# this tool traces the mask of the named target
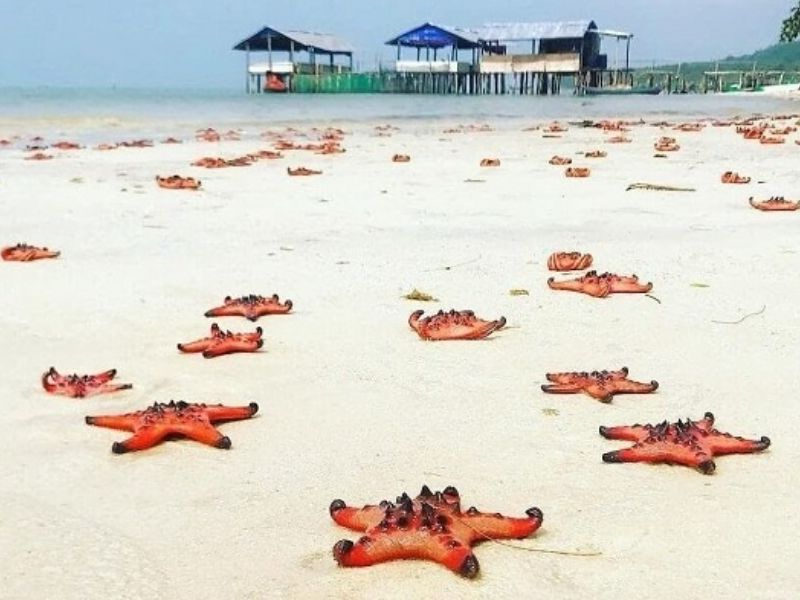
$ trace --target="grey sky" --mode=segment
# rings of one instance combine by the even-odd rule
[[[426,21],[452,25],[477,25],[493,21],[524,21],[594,19],[600,27],[628,30],[636,34],[631,53],[636,65],[646,62],[710,59],[749,52],[777,41],[780,23],[797,0],[503,0],[491,2],[484,0],[315,0],[268,2],[261,0],[0,0],[0,85],[165,86],[231,87],[242,83],[243,53],[230,51],[232,46],[264,25],[329,32],[348,39],[357,49],[356,62],[371,67],[379,56],[389,61],[393,53],[381,45],[395,34]]]

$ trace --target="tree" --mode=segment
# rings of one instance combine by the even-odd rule
[[[789,17],[783,21],[781,35],[781,42],[790,42],[800,37],[800,1],[797,6],[793,8]]]

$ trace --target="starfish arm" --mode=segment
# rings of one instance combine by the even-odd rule
[[[178,350],[185,353],[195,353],[204,352],[216,341],[211,338],[204,338],[187,343],[181,343],[177,344]]]
[[[119,454],[138,451],[148,449],[158,444],[172,432],[171,428],[160,426],[145,426],[137,429],[133,436],[121,442],[114,442],[112,446],[112,453]]]
[[[565,383],[560,383],[556,384],[546,384],[541,386],[542,391],[546,393],[553,394],[573,394],[577,393],[581,391],[581,387],[573,384]]]
[[[764,436],[759,440],[751,440],[733,436],[713,430],[702,441],[703,445],[709,447],[711,452],[715,455],[739,454],[761,452],[770,446],[771,442],[769,438]]]
[[[615,392],[613,388],[605,384],[598,382],[592,382],[583,387],[583,391],[593,398],[604,403],[609,403],[613,400],[613,396]]]
[[[86,424],[119,430],[133,431],[136,425],[137,417],[135,414],[127,414],[125,415],[91,416],[84,417]]]
[[[341,540],[334,546],[333,553],[337,562],[343,567],[362,567],[398,559],[423,559],[436,562],[467,578],[477,577],[479,570],[479,564],[470,547],[445,534],[433,535],[428,532],[409,530],[395,530],[387,533],[379,532],[362,537],[355,543],[349,540]]]
[[[712,457],[699,446],[688,442],[677,442],[668,440],[648,439],[629,448],[603,454],[602,461],[609,463],[636,462],[678,464],[695,468],[706,474],[714,473],[715,465]]]
[[[361,508],[351,507],[346,506],[344,501],[337,499],[332,502],[329,508],[330,515],[337,524],[355,531],[359,531],[363,532],[381,522],[385,513],[385,509],[380,506],[374,505],[367,505]]]
[[[107,371],[90,376],[90,380],[91,380],[93,384],[97,384],[101,385],[113,380],[117,373],[116,369],[112,369]]]
[[[627,281],[613,283],[611,287],[611,293],[646,293],[652,290],[653,284],[649,282],[647,284],[643,284]]]
[[[220,406],[207,406],[205,409],[209,419],[212,423],[217,422],[237,420],[246,419],[251,417],[258,411],[259,407],[257,403],[251,403],[247,406],[237,407]]]
[[[555,383],[564,384],[573,384],[577,380],[583,378],[581,374],[574,372],[560,372],[558,373],[546,373],[546,379],[551,382]]]
[[[486,514],[478,511],[473,508],[455,518],[456,521],[460,521],[469,531],[469,542],[474,542],[487,539],[491,540],[498,539],[520,539],[528,537],[540,528],[543,520],[543,512],[536,507],[526,510],[527,518],[519,518],[507,517],[500,514]]]
[[[424,329],[422,323],[421,315],[425,313],[423,310],[418,310],[413,312],[410,316],[408,320],[409,326],[416,331],[423,338]]]
[[[45,390],[50,393],[61,393],[59,390],[59,382],[63,379],[52,366],[50,369],[42,375],[41,380],[42,385]]]
[[[216,307],[205,312],[205,317],[214,317],[237,316],[244,316],[244,312],[242,308],[238,306],[226,303],[226,305]]]
[[[654,380],[649,383],[644,383],[628,380],[616,380],[613,385],[613,390],[615,394],[642,394],[651,393],[658,389],[659,385],[657,381]]]
[[[263,346],[263,340],[260,339],[256,340],[225,339],[216,341],[202,352],[204,358],[212,358],[227,354],[241,352],[254,352]]]
[[[114,393],[120,391],[131,389],[133,388],[133,384],[105,384],[100,386],[89,388],[86,395],[88,396],[92,395]]]
[[[557,281],[553,278],[549,278],[547,281],[548,288],[555,290],[559,290],[579,292],[583,292],[583,285],[581,281],[577,280]]]
[[[231,448],[231,441],[229,437],[225,436],[209,423],[201,420],[197,421],[187,422],[174,426],[174,432],[199,442],[216,448],[227,449]]]
[[[600,426],[599,431],[600,435],[607,439],[637,442],[643,440],[649,436],[651,429],[646,426],[638,425],[630,426],[616,426],[608,427]]]

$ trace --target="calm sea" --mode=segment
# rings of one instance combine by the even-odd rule
[[[343,123],[365,121],[395,121],[429,119],[464,122],[509,120],[594,119],[605,117],[636,117],[651,118],[658,115],[676,117],[729,116],[758,113],[800,112],[800,102],[754,94],[599,97],[577,97],[568,93],[555,97],[513,96],[326,95],[247,95],[241,90],[28,88],[0,88],[0,134],[26,133],[33,127],[66,131],[84,131],[113,129],[157,133],[208,126],[229,128],[311,123]]]

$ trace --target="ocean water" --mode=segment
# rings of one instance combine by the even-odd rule
[[[646,118],[657,116],[686,117],[720,117],[758,113],[800,112],[800,102],[757,94],[630,96],[616,97],[578,97],[568,93],[553,97],[521,96],[465,96],[340,94],[320,95],[247,95],[241,90],[86,88],[0,88],[0,134],[27,133],[32,126],[68,132],[113,129],[136,132],[187,130],[208,126],[229,128],[312,123],[347,123],[363,121],[394,121],[432,119],[453,122],[472,122],[510,120],[596,119],[605,117]]]

